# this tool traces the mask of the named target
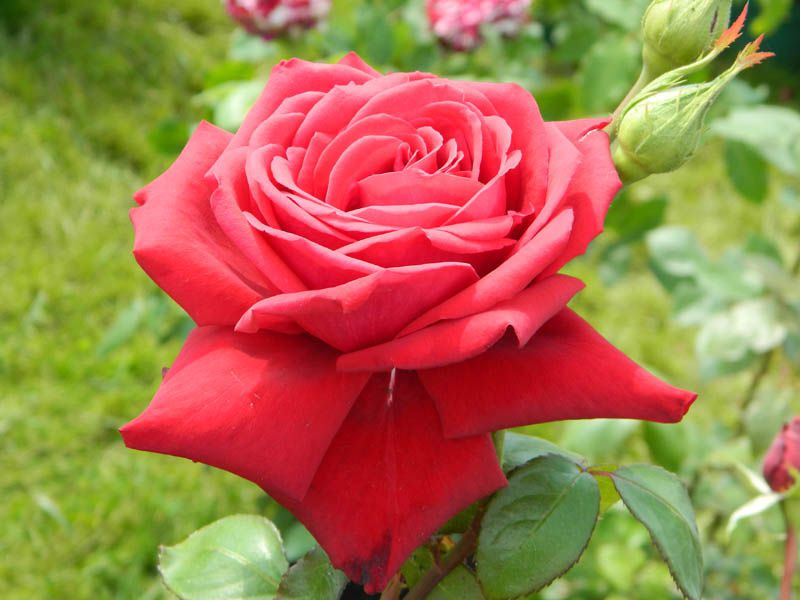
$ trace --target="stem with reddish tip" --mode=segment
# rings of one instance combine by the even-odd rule
[[[798,546],[797,533],[784,503],[781,503],[786,529],[786,534],[784,564],[784,568],[780,593],[780,600],[791,600],[792,596],[792,585],[797,561],[798,551]]]

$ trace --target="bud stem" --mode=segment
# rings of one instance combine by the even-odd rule
[[[627,94],[614,111],[612,115],[611,121],[606,128],[606,133],[608,133],[612,142],[616,136],[619,123],[619,118],[626,107],[652,79],[647,70],[646,66],[643,67],[638,78]]]

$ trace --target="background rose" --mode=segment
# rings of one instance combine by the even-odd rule
[[[135,256],[142,266],[198,323],[147,412],[122,429],[128,446],[184,456],[233,471],[258,483],[300,517],[348,577],[378,591],[413,549],[453,513],[504,484],[488,433],[498,429],[542,421],[603,416],[678,421],[695,396],[664,384],[620,354],[565,305],[583,284],[557,272],[601,231],[606,211],[620,184],[612,164],[602,119],[545,124],[531,95],[516,85],[454,82],[419,73],[381,76],[352,54],[335,66],[291,60],[275,68],[266,89],[235,136],[203,123],[173,167],[137,195]]]
[[[229,15],[240,24],[249,32],[268,39],[281,34],[293,27],[312,27],[320,20],[327,16],[331,7],[331,0],[224,0]]]
[[[439,39],[446,44],[460,50],[469,50],[479,45],[481,41],[481,28],[489,25],[504,35],[512,35],[518,32],[528,19],[532,0],[427,0],[426,5],[429,21],[434,32]]]
[[[791,488],[794,483],[793,471],[800,470],[800,417],[795,417],[790,422],[785,424],[770,446],[763,463],[763,473],[766,480],[772,489],[778,492],[782,492]]]

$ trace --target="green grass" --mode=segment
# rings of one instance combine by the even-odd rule
[[[6,0],[0,7],[0,598],[164,598],[155,573],[157,544],[177,542],[196,528],[226,514],[264,510],[264,497],[254,486],[228,474],[167,457],[127,451],[116,429],[143,409],[157,386],[161,367],[171,364],[181,340],[163,336],[143,321],[129,341],[103,355],[97,350],[116,318],[137,299],[153,298],[154,287],[131,259],[132,233],[127,214],[132,192],[161,171],[172,158],[159,153],[147,139],[158,124],[168,118],[195,119],[190,98],[202,89],[205,75],[225,57],[231,27],[216,0],[121,0],[109,2],[55,0],[33,3]],[[635,358],[683,386],[698,389],[703,395],[687,421],[700,433],[735,424],[738,417],[734,406],[745,390],[747,374],[704,385],[699,381],[693,355],[694,332],[670,323],[670,300],[637,256],[633,272],[615,287],[605,287],[599,280],[595,255],[570,268],[589,285],[574,304],[599,330]],[[666,191],[670,194],[669,221],[689,226],[715,252],[759,229],[786,246],[792,232],[772,198],[762,210],[735,197],[722,171],[718,148],[712,146],[677,176],[653,178],[634,192],[644,198]],[[649,460],[646,449],[638,438],[626,452],[629,459]],[[769,538],[758,548],[778,556],[777,544]],[[171,305],[161,318],[174,323],[180,312]],[[746,539],[735,552],[752,552]]]

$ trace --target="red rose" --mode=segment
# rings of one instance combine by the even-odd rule
[[[379,590],[412,551],[454,513],[505,484],[489,434],[498,429],[553,420],[602,417],[633,418],[677,422],[696,396],[665,384],[629,360],[565,305],[583,284],[557,272],[600,232],[606,212],[620,184],[610,157],[604,120],[544,123],[532,96],[517,85],[451,81],[420,73],[378,74],[353,54],[334,66],[293,60],[277,65],[261,97],[235,135],[202,123],[172,168],[136,195],[134,255],[146,272],[198,323],[146,412],[121,429],[127,446],[186,457],[232,471],[255,482],[295,513],[328,552],[334,564],[371,591]]]
[[[765,457],[763,465],[763,475],[772,489],[778,492],[782,492],[791,488],[795,481],[789,469],[800,470],[800,417],[795,417],[788,423],[784,425],[781,431],[771,445]]]

